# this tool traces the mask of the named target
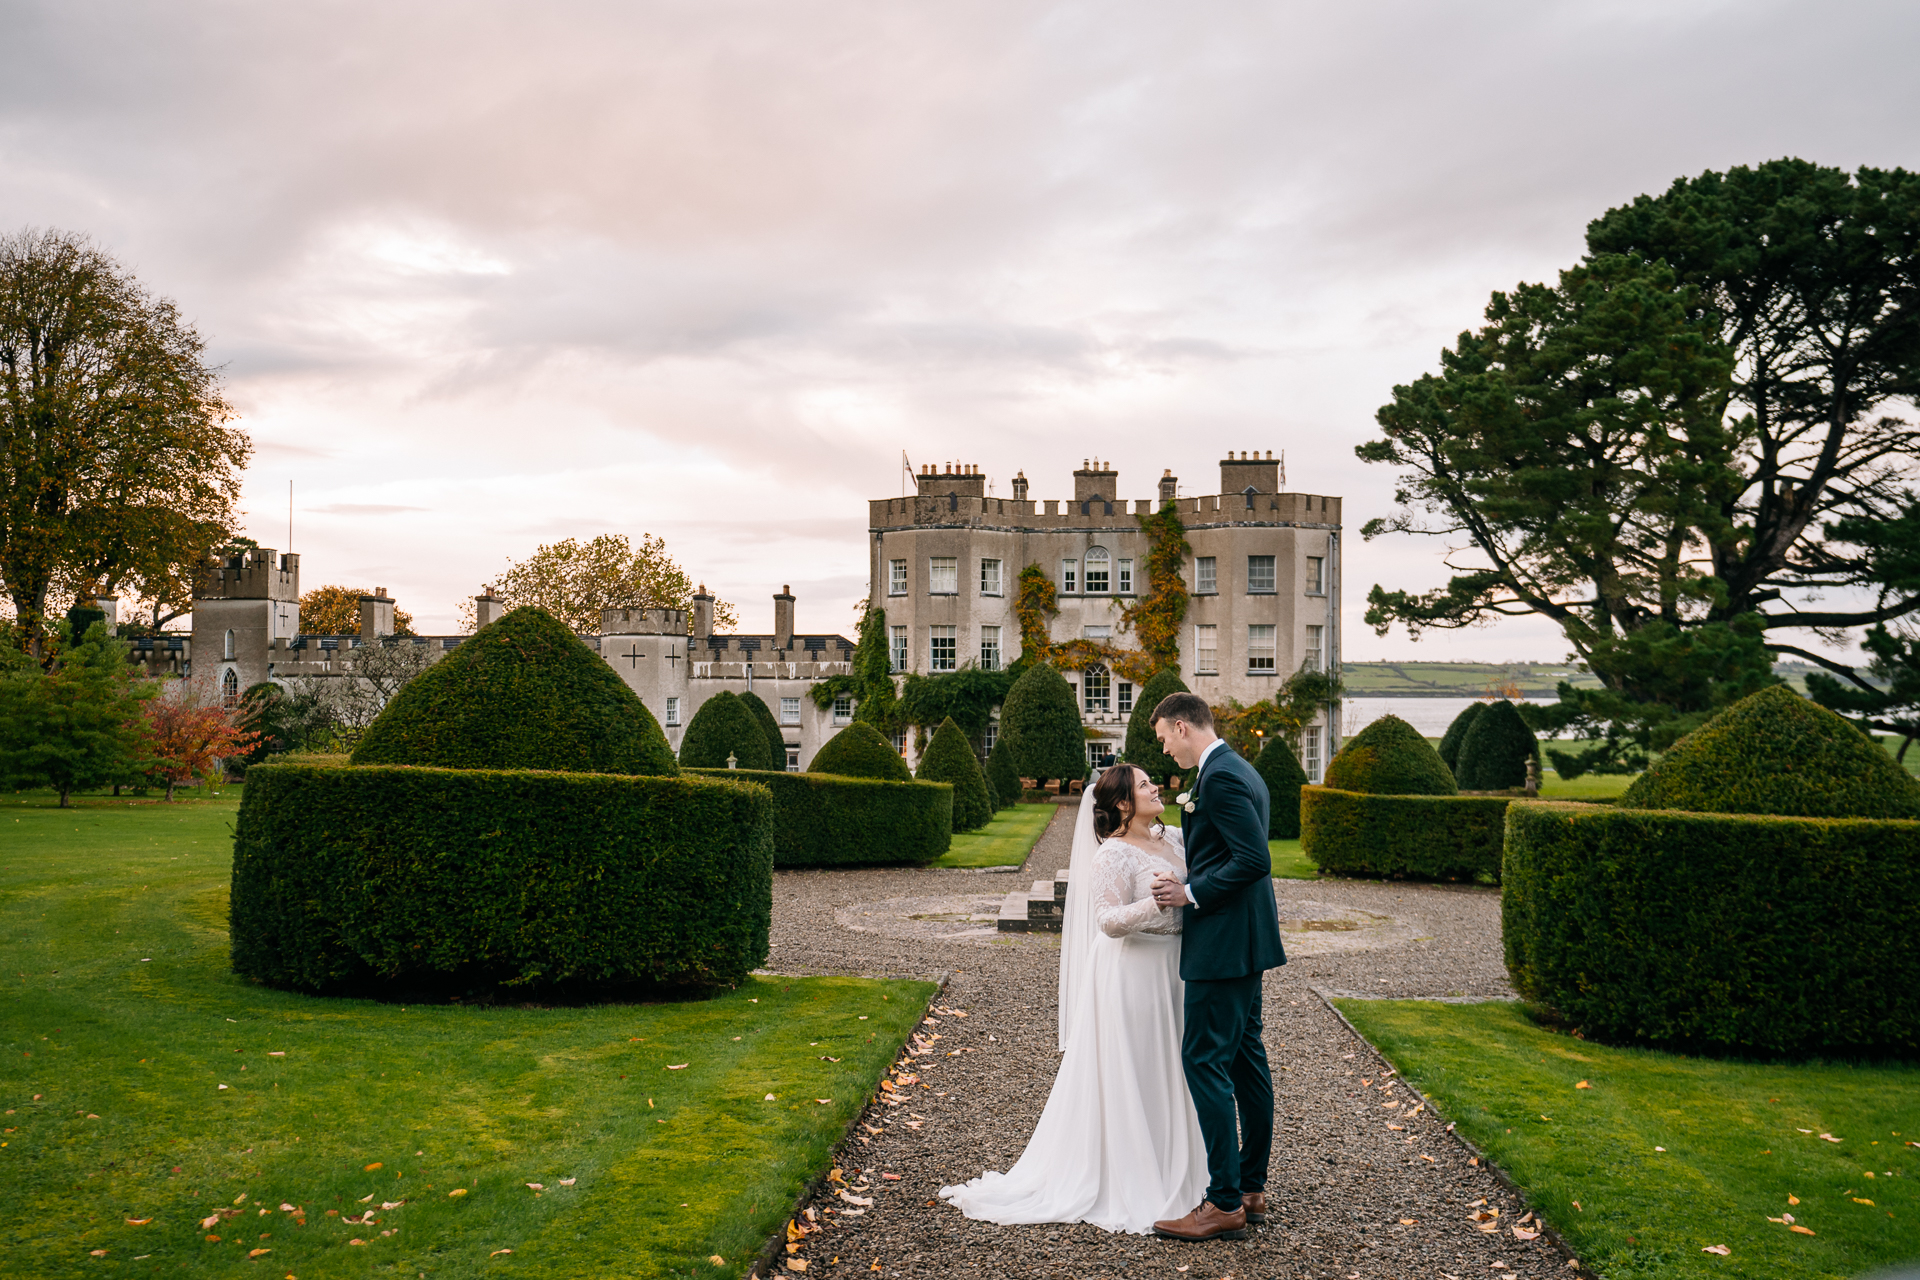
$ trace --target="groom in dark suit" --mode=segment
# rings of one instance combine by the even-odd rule
[[[1204,1201],[1185,1217],[1154,1223],[1156,1235],[1191,1240],[1244,1238],[1246,1224],[1266,1221],[1265,1185],[1272,1143],[1275,1092],[1262,1040],[1262,972],[1286,963],[1270,875],[1268,790],[1254,768],[1215,735],[1210,708],[1199,696],[1183,692],[1168,696],[1153,711],[1153,727],[1164,749],[1193,781],[1178,798],[1189,880],[1184,885],[1168,876],[1155,881],[1154,898],[1164,907],[1185,906],[1180,974],[1186,985],[1182,1063],[1207,1153],[1209,1184]]]

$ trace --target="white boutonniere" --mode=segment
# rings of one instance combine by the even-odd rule
[[[1183,792],[1176,796],[1175,800],[1184,812],[1190,813],[1194,812],[1196,807],[1191,798],[1191,792]]]

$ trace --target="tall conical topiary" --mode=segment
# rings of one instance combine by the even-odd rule
[[[1485,710],[1488,704],[1476,701],[1471,703],[1456,716],[1446,729],[1437,748],[1437,753],[1458,778],[1460,749],[1468,731]]]
[[[1503,699],[1489,704],[1484,712],[1472,722],[1462,741],[1454,771],[1457,783],[1462,790],[1485,791],[1502,790],[1524,786],[1528,761],[1537,757],[1538,742],[1511,701]]]
[[[1058,670],[1043,662],[1027,669],[1010,690],[1002,707],[1001,730],[1018,771],[1042,784],[1052,779],[1079,779],[1087,770],[1086,740],[1074,691]]]
[[[1290,746],[1283,737],[1276,735],[1268,739],[1254,763],[1255,770],[1267,784],[1270,800],[1269,839],[1297,839],[1300,835],[1300,816],[1301,788],[1309,779]]]
[[[1157,783],[1165,784],[1169,776],[1180,771],[1179,766],[1162,748],[1152,725],[1152,713],[1163,699],[1175,692],[1191,692],[1173,668],[1164,668],[1149,677],[1139,691],[1129,719],[1124,748],[1125,761],[1142,769]]]
[[[1374,721],[1349,740],[1328,766],[1324,785],[1336,789],[1375,794],[1452,795],[1459,791],[1453,776],[1432,746],[1410,724],[1390,714]]]
[[[807,772],[900,781],[912,781],[912,773],[899,753],[871,724],[856,721],[842,730],[826,743],[807,766]]]
[[[1676,744],[1616,802],[1616,807],[1834,818],[1920,818],[1920,785],[1896,762],[1848,721],[1780,684],[1733,704]]]
[[[917,778],[922,781],[950,783],[953,787],[953,828],[955,832],[970,831],[986,825],[992,819],[993,807],[986,777],[968,739],[952,718],[944,720],[931,739],[921,760]]]
[[[726,768],[729,755],[735,756],[737,769],[769,770],[784,766],[784,759],[776,767],[761,726],[743,699],[728,691],[721,691],[703,702],[687,726],[680,751],[680,764],[690,768]]]
[[[747,692],[737,696],[755,718],[768,742],[774,770],[785,769],[787,756],[785,736],[771,709],[757,694]]]
[[[997,807],[1002,809],[1018,804],[1024,791],[1020,774],[1015,767],[1004,736],[999,736],[989,754],[986,770],[989,781],[995,792]]]
[[[362,737],[352,756],[353,763],[431,766],[461,769],[535,769],[578,772],[672,775],[678,772],[670,747],[655,718],[609,664],[554,617],[537,607],[522,607],[485,626],[401,688]]]

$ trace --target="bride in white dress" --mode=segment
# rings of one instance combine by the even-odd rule
[[[1184,883],[1187,873],[1178,832],[1154,824],[1164,807],[1151,780],[1137,767],[1122,765],[1106,770],[1084,795],[1075,834],[1062,939],[1060,978],[1060,1045],[1063,1056],[1049,1099],[1023,1155],[1007,1173],[989,1171],[964,1185],[944,1187],[939,1194],[972,1218],[1004,1224],[1085,1221],[1110,1231],[1148,1234],[1156,1220],[1178,1217],[1202,1199],[1208,1184],[1205,1150],[1182,1070],[1183,984],[1179,976],[1182,911],[1161,909],[1150,893],[1155,874],[1171,874]]]

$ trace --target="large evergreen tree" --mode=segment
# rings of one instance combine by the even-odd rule
[[[1042,786],[1051,779],[1069,780],[1083,777],[1087,770],[1086,740],[1074,691],[1057,669],[1041,662],[1027,669],[1010,690],[1002,709],[1001,730],[1016,767],[1022,775],[1035,778]]]
[[[943,721],[931,739],[922,757],[918,777],[922,781],[950,783],[953,787],[953,831],[970,831],[986,825],[992,819],[993,807],[986,776],[966,734],[952,718]]]
[[[1180,771],[1178,765],[1164,751],[1153,728],[1151,716],[1160,702],[1173,693],[1190,691],[1174,668],[1164,668],[1150,677],[1140,689],[1129,719],[1123,752],[1125,761],[1142,769],[1157,783],[1164,785],[1172,774]]]
[[[767,740],[773,769],[785,769],[787,758],[785,735],[772,711],[763,699],[749,691],[738,696],[759,725]]]
[[[1487,704],[1475,700],[1462,710],[1450,723],[1445,731],[1437,748],[1438,753],[1442,759],[1457,775],[1460,747],[1475,720],[1484,712]]]
[[[679,754],[680,765],[692,768],[726,768],[732,755],[737,769],[768,770],[776,768],[765,732],[742,698],[728,691],[721,691],[703,702],[687,726]]]
[[[1254,763],[1255,768],[1267,785],[1270,798],[1269,839],[1299,839],[1300,833],[1301,787],[1309,781],[1304,770],[1284,736],[1269,737]]]
[[[1539,748],[1535,737],[1511,701],[1502,699],[1489,704],[1481,715],[1474,719],[1461,743],[1454,771],[1459,787],[1464,790],[1489,791],[1517,788],[1525,784],[1528,761],[1537,758]]]
[[[988,759],[986,770],[989,781],[995,792],[996,807],[1003,809],[1019,803],[1023,794],[1022,780],[1003,735],[998,737]]]
[[[17,651],[8,651],[0,664],[0,778],[13,786],[47,786],[57,791],[63,809],[73,791],[137,780],[149,751],[141,704],[159,693],[158,682],[133,678],[123,644],[108,637],[102,624],[93,624],[79,643],[68,643],[71,634],[63,621],[55,632],[60,649],[49,671]]]

